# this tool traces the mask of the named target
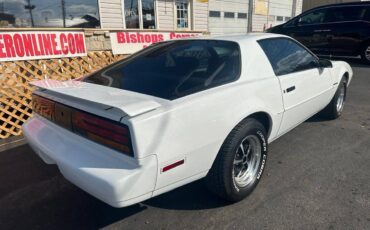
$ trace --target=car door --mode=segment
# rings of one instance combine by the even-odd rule
[[[327,31],[325,34],[329,46],[328,46],[330,54],[334,56],[351,56],[356,53],[359,49],[362,42],[363,36],[369,28],[367,22],[363,21],[366,12],[366,8],[362,6],[356,5],[351,6],[342,6],[332,7],[327,9],[326,16],[324,20],[324,30]]]
[[[316,9],[318,10],[313,10],[306,13],[299,17],[292,23],[286,25],[284,29],[285,30],[285,34],[294,38],[306,46],[314,52],[320,54],[328,54],[328,47],[327,34],[328,30],[323,23],[326,15],[326,9]]]
[[[307,119],[325,107],[330,101],[331,90],[333,87],[333,80],[329,71],[331,70],[319,68],[318,58],[300,44],[289,38],[274,38],[258,41],[267,56],[280,83],[284,105],[284,113],[278,136],[288,131]]]

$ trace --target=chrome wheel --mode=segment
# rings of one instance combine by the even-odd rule
[[[261,158],[261,146],[258,137],[254,135],[250,135],[243,139],[238,148],[235,155],[233,165],[233,177],[235,184],[239,187],[245,187],[250,184],[254,182],[257,176],[258,169]]]
[[[370,46],[368,46],[365,50],[365,56],[368,61],[370,61]]]
[[[345,84],[347,83],[342,83],[342,84],[339,90],[339,95],[337,100],[336,107],[338,113],[341,113],[343,109],[345,97]]]

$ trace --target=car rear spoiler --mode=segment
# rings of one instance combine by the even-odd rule
[[[125,90],[90,83],[72,80],[66,81],[49,80],[32,81],[30,84],[41,89],[40,95],[45,94],[52,96],[54,100],[64,103],[71,106],[79,108],[83,107],[88,110],[94,110],[93,113],[96,113],[96,109],[104,110],[106,111],[114,109],[122,112],[120,116],[128,116],[133,117],[153,110],[161,106],[161,102],[167,101],[166,100],[147,95]],[[88,108],[92,106],[96,108]]]

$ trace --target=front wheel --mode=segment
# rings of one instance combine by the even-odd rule
[[[329,119],[335,119],[341,116],[343,110],[346,97],[347,89],[347,82],[345,78],[343,77],[341,81],[333,98],[329,104],[320,114]]]
[[[229,201],[235,202],[241,200],[251,193],[258,183],[264,170],[267,157],[267,144],[266,131],[263,125],[255,119],[248,118],[234,128],[223,144],[217,156],[215,161],[206,178],[207,184],[210,190],[219,196]]]

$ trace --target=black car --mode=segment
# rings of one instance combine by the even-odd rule
[[[284,34],[293,37],[311,49],[315,53],[322,56],[338,56],[357,57],[361,56],[364,61],[370,64],[370,2],[355,2],[351,3],[337,4],[322,6],[309,10],[281,25],[270,28],[265,32]]]

